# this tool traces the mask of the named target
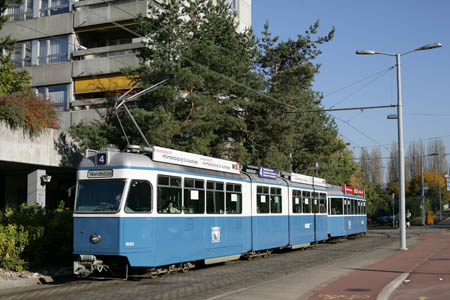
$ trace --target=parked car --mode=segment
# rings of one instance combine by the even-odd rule
[[[377,218],[377,222],[383,224],[392,223],[393,217],[394,216],[380,216],[378,217]]]

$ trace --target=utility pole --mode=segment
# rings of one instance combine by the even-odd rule
[[[425,205],[424,186],[424,182],[423,163],[424,157],[422,154],[421,163],[421,220],[423,227],[425,224]]]

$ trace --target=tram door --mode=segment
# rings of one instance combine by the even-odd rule
[[[312,206],[314,218],[314,240],[319,241],[326,240],[328,236],[327,227],[327,220],[326,197],[326,193],[320,192],[312,192]]]

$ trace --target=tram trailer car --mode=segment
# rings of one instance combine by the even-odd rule
[[[365,190],[350,187],[345,185],[341,187],[333,185],[327,185],[328,195],[328,234],[330,238],[348,236],[360,234],[364,234],[367,230],[366,201],[364,200]]]
[[[142,152],[140,147],[131,146],[122,152],[115,148],[104,149],[81,162],[77,174],[77,191],[74,213],[74,253],[79,257],[74,263],[74,274],[83,276],[119,268],[128,274],[128,267],[148,269],[151,276],[176,270],[184,271],[194,267],[197,260],[209,264],[238,259],[243,256],[253,257],[270,253],[272,249],[286,247],[297,248],[306,246],[313,242],[326,240],[330,234],[328,228],[326,185],[325,180],[292,173],[282,174],[273,169],[248,167],[241,171],[238,163],[154,146],[147,154]]]

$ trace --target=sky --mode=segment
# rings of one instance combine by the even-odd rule
[[[401,79],[403,110],[404,144],[405,156],[410,143],[422,140],[426,146],[431,138],[441,137],[446,147],[446,153],[450,152],[450,21],[448,15],[450,11],[450,0],[381,0],[373,1],[351,0],[252,0],[252,25],[255,35],[259,36],[267,20],[273,36],[278,35],[281,40],[296,39],[297,34],[303,34],[316,20],[320,20],[319,35],[325,36],[334,26],[336,30],[334,40],[319,47],[324,52],[314,61],[321,64],[320,73],[315,77],[314,90],[322,92],[324,96],[322,103],[325,108],[343,108],[397,104],[397,81],[396,60],[395,56],[377,55],[355,55],[356,49],[369,49],[394,54],[406,52],[430,43],[439,42],[443,44],[442,48],[413,52],[401,57]],[[397,120],[387,120],[387,114],[396,114],[396,107],[361,111],[357,110],[331,113],[337,123],[340,135],[350,144],[349,148],[359,157],[360,149],[364,146],[370,152],[376,147],[380,147],[383,157],[389,157],[392,143],[398,141]]]

